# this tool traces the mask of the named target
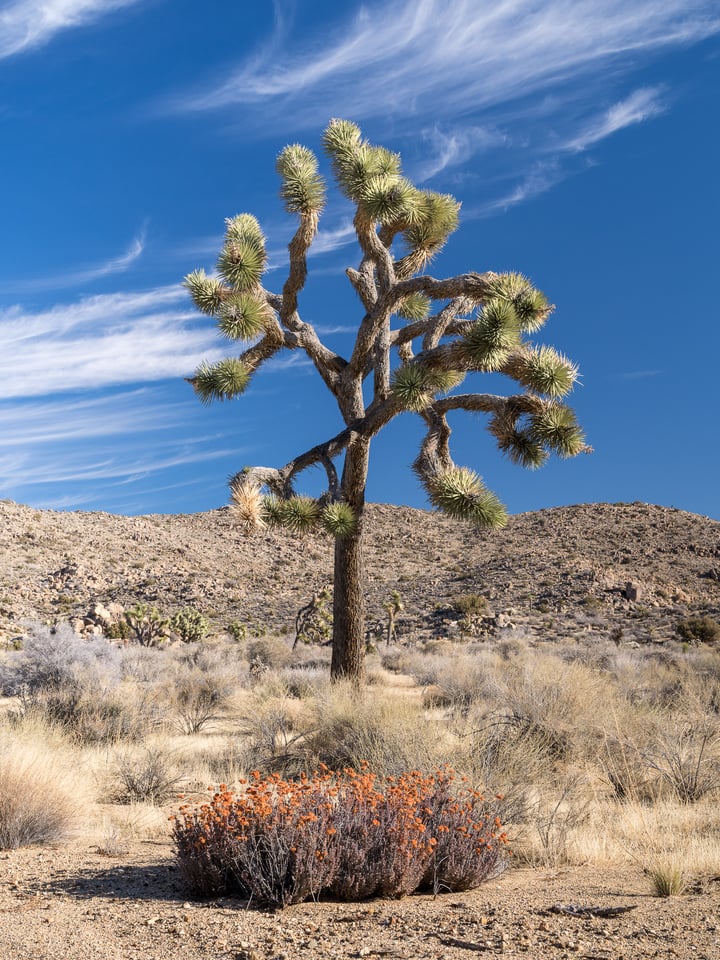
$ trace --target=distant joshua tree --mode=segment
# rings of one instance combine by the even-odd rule
[[[232,399],[244,393],[258,367],[284,349],[304,350],[335,400],[346,426],[343,430],[279,468],[246,467],[229,482],[235,515],[250,528],[277,525],[298,533],[320,526],[335,537],[332,677],[361,681],[365,646],[363,544],[365,497],[371,440],[396,416],[409,412],[421,418],[427,430],[413,466],[434,508],[483,528],[504,526],[507,510],[473,470],[455,465],[450,455],[448,414],[458,410],[484,413],[500,450],[520,466],[539,468],[553,452],[567,458],[588,450],[573,411],[561,401],[577,382],[577,366],[548,346],[536,346],[526,338],[542,328],[552,309],[544,295],[519,273],[469,273],[438,280],[424,271],[458,226],[459,204],[452,196],[417,188],[402,174],[399,155],[365,141],[355,123],[332,119],[322,138],[339,189],[355,207],[354,226],[361,253],[359,268],[345,270],[361,304],[356,338],[349,357],[340,356],[322,342],[315,327],[301,318],[297,301],[307,279],[307,253],[316,235],[327,189],[314,152],[296,143],[283,149],[276,162],[285,208],[300,221],[289,246],[289,271],[281,294],[271,292],[261,282],[267,263],[264,237],[257,220],[247,212],[228,220],[215,278],[197,270],[184,280],[198,309],[215,318],[224,337],[250,344],[239,356],[200,366],[190,381],[202,402]],[[511,396],[456,391],[468,372],[504,373],[521,389]],[[327,473],[327,491],[319,500],[296,494],[294,483],[298,473],[320,463]]]

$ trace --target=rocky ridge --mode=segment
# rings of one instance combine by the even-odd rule
[[[405,603],[399,630],[407,639],[423,641],[433,636],[494,638],[518,631],[539,639],[609,637],[620,643],[661,643],[675,636],[676,622],[689,616],[720,617],[720,523],[672,508],[636,503],[569,506],[516,515],[502,531],[478,531],[434,513],[389,505],[370,505],[367,532],[367,590],[369,627],[383,622],[382,602],[396,589]],[[292,536],[272,530],[249,536],[235,525],[229,508],[199,514],[126,517],[102,513],[39,510],[0,500],[0,638],[11,639],[28,620],[70,620],[87,630],[96,629],[93,610],[98,604],[117,612],[143,601],[168,614],[188,605],[202,611],[218,634],[234,619],[257,631],[291,632],[297,610],[332,579],[332,543],[323,535]]]

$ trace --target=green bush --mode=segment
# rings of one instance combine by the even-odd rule
[[[207,619],[197,610],[191,607],[186,607],[174,614],[169,623],[170,629],[179,636],[182,641],[186,643],[199,642],[206,636],[209,626]]]
[[[691,643],[710,642],[715,642],[720,641],[720,623],[707,616],[701,617],[690,617],[679,622],[676,627],[678,635],[684,640]]]

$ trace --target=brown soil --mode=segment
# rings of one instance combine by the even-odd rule
[[[513,869],[474,892],[357,903],[307,903],[275,913],[249,908],[247,904],[230,898],[208,902],[188,900],[176,875],[170,848],[166,843],[138,842],[118,859],[107,858],[83,843],[54,849],[25,849],[0,854],[0,958],[31,957],[35,960],[203,960],[283,960],[357,957],[438,958],[467,958],[479,954],[542,960],[578,957],[588,960],[644,960],[650,958],[717,960],[720,956],[720,877],[706,878],[684,895],[666,899],[653,897],[649,881],[639,869]]]

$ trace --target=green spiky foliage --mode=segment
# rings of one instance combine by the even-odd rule
[[[220,279],[208,277],[204,270],[197,270],[185,276],[184,285],[189,291],[196,307],[203,313],[210,316],[217,316],[223,303],[225,289]]]
[[[404,230],[403,239],[408,252],[399,265],[399,275],[404,276],[416,272],[424,267],[443,247],[450,236],[458,228],[460,204],[450,195],[445,195],[427,190],[418,191],[415,221]]]
[[[409,183],[406,189],[401,186],[400,156],[384,148],[374,146],[363,139],[357,125],[343,120],[332,120],[323,135],[323,147],[330,157],[334,174],[340,188],[347,198],[360,205],[364,203],[397,206],[402,202],[398,199],[391,201],[389,197],[384,201],[379,198],[393,186],[397,187],[397,197],[407,196],[415,190]]]
[[[550,347],[543,346],[529,350],[524,356],[519,358],[516,367],[512,372],[516,380],[524,386],[540,394],[553,398],[565,397],[572,389],[577,381],[578,369],[570,360]]]
[[[456,519],[468,521],[479,527],[498,528],[505,526],[508,518],[506,509],[496,495],[489,490],[475,472],[466,468],[454,467],[424,481],[426,490],[431,503],[447,515]]]
[[[232,399],[242,394],[250,382],[252,370],[248,365],[238,358],[227,358],[213,364],[203,362],[197,370],[191,382],[196,393],[202,402],[206,404],[216,400],[222,401]]]
[[[357,517],[351,506],[344,502],[336,502],[327,505],[322,512],[321,522],[325,530],[334,537],[338,539],[345,539],[355,532],[357,525]]]
[[[433,394],[429,382],[427,370],[418,364],[411,363],[400,367],[394,372],[392,380],[392,390],[404,409],[413,412],[419,412],[425,409],[433,399]]]
[[[505,434],[498,442],[499,449],[507,455],[511,461],[527,469],[537,469],[545,464],[549,458],[549,453],[542,444],[534,435],[531,430],[521,429],[513,429]]]
[[[390,174],[372,175],[360,190],[359,208],[367,219],[385,226],[395,226],[399,224],[409,224],[417,221],[420,209],[419,193],[409,180],[398,175]]]
[[[275,496],[268,495],[263,497],[261,506],[262,512],[262,520],[269,526],[282,526],[283,518],[283,501]]]
[[[218,325],[223,334],[231,340],[246,341],[252,340],[263,333],[269,320],[272,316],[272,312],[267,303],[248,293],[232,291],[223,301],[218,313]]]
[[[324,208],[326,192],[325,182],[319,173],[317,159],[311,150],[298,144],[286,146],[278,157],[276,163],[276,169],[282,180],[282,184],[280,194],[285,203],[286,210],[292,214],[303,214],[318,213]]]
[[[577,421],[576,415],[572,409],[560,403],[549,403],[540,411],[530,415],[529,419],[533,436],[541,443],[562,458],[573,457],[587,449],[584,434]]]
[[[497,275],[490,283],[491,296],[508,302],[513,305],[520,329],[524,332],[531,333],[537,332],[544,324],[549,314],[551,308],[544,294],[535,288],[527,277],[519,273],[506,273]]]
[[[461,340],[462,351],[472,369],[489,372],[498,370],[507,361],[512,351],[520,345],[520,325],[513,303],[499,298],[493,298],[486,302],[479,317]]]
[[[403,319],[409,321],[420,321],[425,319],[429,316],[431,308],[431,300],[424,294],[419,292],[411,294],[402,300],[396,310],[397,315]]]
[[[276,514],[277,518],[274,522],[291,532],[297,534],[307,533],[316,528],[321,518],[321,508],[315,499],[305,496],[294,496],[287,499],[277,501]]]
[[[463,380],[464,374],[457,371],[433,370],[425,367],[418,363],[409,363],[398,368],[394,373],[392,379],[392,390],[404,409],[413,412],[420,412],[426,408],[437,394],[449,392]]]
[[[225,242],[218,257],[217,266],[218,272],[224,280],[238,291],[248,291],[258,284],[266,266],[265,240],[256,218],[249,214],[241,214],[226,221],[226,233]]]

